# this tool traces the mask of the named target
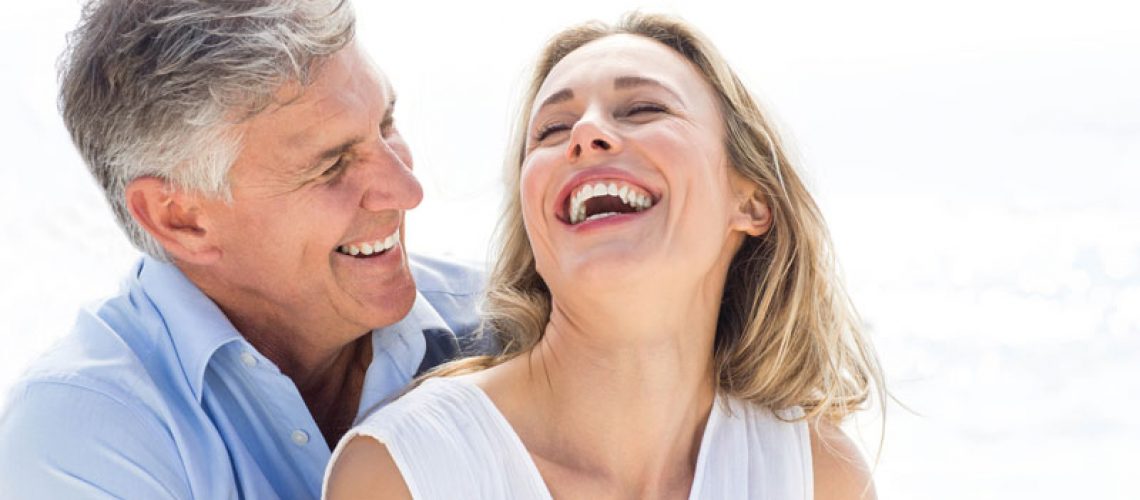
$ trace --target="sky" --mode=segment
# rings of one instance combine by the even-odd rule
[[[610,1],[564,2],[357,2],[359,39],[400,93],[396,120],[412,150],[426,200],[407,217],[408,246],[415,251],[484,263],[502,197],[500,166],[527,66],[545,39],[564,26],[590,19],[612,20],[631,8],[681,14],[709,36],[772,114],[828,220],[850,290],[882,359],[893,395],[880,450],[879,415],[867,414],[848,427],[877,463],[876,478],[881,498],[1127,498],[1140,432],[1132,417],[1140,412],[1140,196],[1140,32],[1129,22],[1140,17],[1131,2],[917,1],[646,2]],[[69,330],[79,307],[113,292],[136,257],[69,141],[55,107],[55,62],[80,9],[76,0],[9,4],[0,23],[0,144],[5,152],[0,202],[0,393],[32,359]]]

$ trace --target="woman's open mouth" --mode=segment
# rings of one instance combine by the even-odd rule
[[[652,207],[657,202],[649,192],[624,180],[614,179],[604,179],[587,182],[573,189],[564,203],[562,221],[573,226],[585,222],[625,214],[639,213]]]

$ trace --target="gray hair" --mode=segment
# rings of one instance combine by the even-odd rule
[[[79,26],[68,37],[68,49],[61,58],[59,108],[73,141],[108,200],[120,225],[137,248],[155,257],[168,261],[166,250],[131,217],[126,204],[125,187],[136,178],[151,176],[165,180],[172,188],[194,191],[211,197],[229,199],[228,171],[240,151],[241,135],[235,125],[272,105],[276,92],[289,82],[308,86],[323,60],[351,43],[356,19],[348,0],[91,0],[85,5]]]

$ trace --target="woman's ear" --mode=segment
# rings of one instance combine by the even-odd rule
[[[177,260],[198,265],[207,265],[217,261],[221,254],[220,248],[212,240],[209,218],[200,202],[199,196],[171,186],[169,182],[156,177],[141,177],[130,182],[125,189],[126,206],[138,224],[160,243],[167,253]]]
[[[769,230],[772,222],[771,212],[768,203],[768,198],[759,185],[733,171],[731,181],[736,203],[731,217],[732,229],[743,232],[754,237],[763,235]]]

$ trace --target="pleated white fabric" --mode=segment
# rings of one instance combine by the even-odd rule
[[[483,391],[464,379],[432,378],[411,392],[366,418],[343,438],[332,455],[330,469],[348,440],[357,435],[371,436],[386,445],[416,500],[486,499],[551,500],[551,495],[522,441]],[[812,467],[808,427],[804,421],[785,422],[763,408],[730,397],[718,396],[703,434],[690,500],[810,500],[812,496]],[[798,416],[799,409],[781,414],[786,417]]]

